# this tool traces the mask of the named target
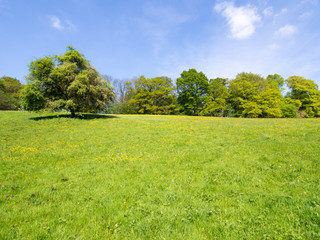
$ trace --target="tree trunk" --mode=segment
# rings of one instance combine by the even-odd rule
[[[71,118],[75,118],[76,114],[75,115],[75,110],[70,110],[71,112]]]
[[[225,109],[223,108],[222,107],[221,113],[221,117],[224,117],[224,113]]]

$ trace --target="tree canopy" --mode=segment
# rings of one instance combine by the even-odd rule
[[[17,79],[5,76],[0,79],[0,110],[17,110],[22,106],[24,110],[34,111],[45,110],[66,110],[71,112],[71,116],[75,117],[76,112],[97,112],[135,114],[178,114],[227,117],[269,118],[290,117],[320,117],[320,92],[317,84],[312,80],[299,76],[291,76],[285,80],[278,74],[270,74],[266,78],[257,74],[244,72],[237,74],[234,79],[218,78],[208,80],[205,74],[194,69],[184,70],[175,82],[166,76],[149,78],[143,76],[129,80],[114,79],[110,76],[106,75],[101,76],[85,57],[74,48],[69,46],[64,54],[49,56],[32,61],[29,65],[30,72],[27,77],[27,85],[23,86]]]
[[[208,90],[207,94],[205,98],[205,104],[203,109],[200,113],[201,115],[220,116],[225,116],[225,112],[227,105],[227,101],[229,96],[229,92],[227,87],[228,81],[227,79],[221,78],[217,78],[215,79],[211,79],[209,83]]]
[[[300,102],[301,104],[299,108],[300,114],[304,115],[308,117],[320,116],[320,92],[318,89],[318,85],[316,84],[311,80],[298,76],[291,76],[286,80],[287,84],[287,86],[292,90],[288,93],[287,97],[294,99]]]
[[[173,84],[171,79],[167,77],[146,78],[143,76],[135,80],[127,93],[132,95],[128,103],[129,107],[133,113],[146,114],[170,114],[174,113],[176,106],[176,97],[173,93]]]
[[[19,96],[20,96],[20,92],[23,87],[23,86],[20,82],[20,81],[14,78],[6,76],[4,76],[0,78],[0,109],[3,110],[15,110],[19,109],[20,105]]]
[[[236,78],[230,81],[230,100],[231,104],[235,112],[235,116],[246,117],[251,117],[255,118],[260,117],[281,117],[282,115],[280,108],[281,106],[281,97],[282,99],[281,91],[279,85],[265,79],[259,75],[250,73],[243,72],[237,75]]]
[[[41,58],[31,62],[29,66],[30,72],[27,78],[28,82],[21,95],[22,100],[22,104],[26,110],[35,111],[43,109],[65,109],[71,112],[71,116],[74,117],[76,112],[96,112],[105,110],[107,103],[115,97],[111,87],[108,82],[103,80],[96,69],[90,65],[89,61],[80,53],[72,47],[68,47],[66,53],[60,56],[49,57]]]
[[[188,71],[184,71],[181,73],[181,77],[177,79],[178,102],[181,106],[185,114],[190,115],[199,115],[203,109],[205,102],[206,94],[208,90],[208,85],[209,85],[207,77],[201,72],[198,73],[195,69],[189,69]]]

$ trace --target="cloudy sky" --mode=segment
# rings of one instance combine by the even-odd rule
[[[234,78],[237,73],[244,72],[256,73],[265,77],[269,74],[279,74],[286,78],[292,75],[297,75],[314,80],[320,86],[320,0],[238,0],[231,1],[207,0],[40,0],[0,0],[0,76],[7,75],[23,81],[28,72],[28,64],[35,59],[56,54],[63,54],[67,46],[71,45],[84,55],[99,72],[120,79],[128,79],[142,75],[147,77],[166,76],[176,79],[184,69],[194,68],[206,74],[208,78],[222,77]]]

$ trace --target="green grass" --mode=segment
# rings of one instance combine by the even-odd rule
[[[72,119],[62,115],[40,115],[23,112],[0,112],[0,239],[320,239],[320,119],[245,119],[172,116],[144,116],[128,115],[106,116],[85,115],[80,119]]]

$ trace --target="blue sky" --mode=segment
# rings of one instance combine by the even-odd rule
[[[276,73],[286,78],[293,75],[298,75],[313,80],[320,86],[320,0],[257,0],[253,1],[177,0],[38,0],[0,0],[0,76],[4,75],[14,77],[22,81],[28,73],[28,64],[35,59],[51,55],[64,53],[68,45],[72,45],[88,59],[99,72],[120,79],[129,79],[143,75],[147,77],[166,76],[176,79],[184,69],[194,68],[205,73],[208,78],[223,77],[232,79],[239,72],[251,72],[265,76]]]

